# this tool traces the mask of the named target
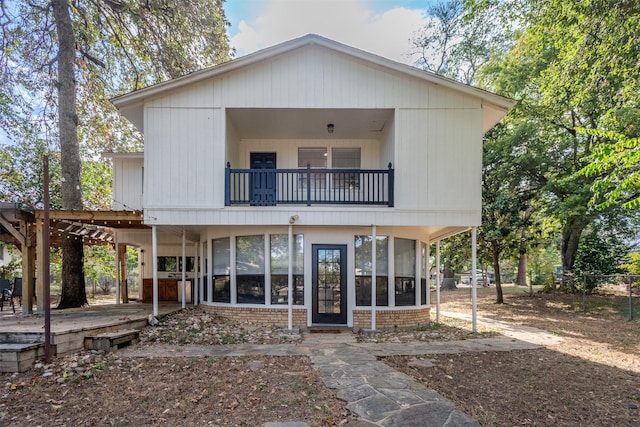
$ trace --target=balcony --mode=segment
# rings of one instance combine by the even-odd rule
[[[234,169],[227,163],[225,178],[225,206],[243,205],[256,206],[301,205],[373,205],[394,207],[394,171],[390,163],[388,170],[336,169],[313,168],[293,169]]]

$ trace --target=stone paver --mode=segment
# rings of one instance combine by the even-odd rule
[[[404,354],[413,352],[413,344],[391,345],[391,352],[387,350],[388,344],[357,344],[354,334],[345,333],[339,342],[329,343],[316,340],[314,336],[305,336],[305,341],[298,346],[301,352],[309,356],[315,368],[319,370],[326,386],[338,390],[337,397],[347,402],[347,408],[363,420],[374,426],[419,426],[426,425],[435,427],[454,426],[480,426],[477,422],[465,414],[457,410],[452,402],[408,376],[377,360],[378,356],[392,354]],[[424,350],[432,343],[425,343],[416,354],[424,354]]]

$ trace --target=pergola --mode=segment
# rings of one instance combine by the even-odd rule
[[[44,250],[43,239],[45,230],[44,223],[44,210],[35,209],[16,203],[0,203],[0,241],[14,244],[22,252],[22,276],[23,314],[32,314],[34,295],[44,295],[44,279],[42,274],[36,274],[36,271],[43,271]],[[143,224],[142,211],[131,211],[49,210],[50,247],[60,247],[64,239],[81,239],[85,245],[97,245],[112,244],[116,246],[118,263],[120,270],[118,276],[119,285],[124,282],[119,278],[124,277],[124,262],[125,246],[120,247],[114,240],[114,229],[150,228]],[[44,310],[44,300],[40,297],[37,301],[37,312],[41,314]],[[35,290],[32,284],[35,278]]]

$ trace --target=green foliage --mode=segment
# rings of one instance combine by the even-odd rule
[[[597,208],[602,209],[610,207],[620,201],[623,208],[631,209],[640,207],[640,137],[631,138],[612,131],[605,131],[598,129],[589,129],[581,128],[577,131],[590,135],[599,137],[608,141],[594,148],[593,152],[590,157],[591,162],[579,172],[585,176],[595,178],[592,188],[593,194],[591,202],[597,204]],[[636,123],[640,121],[640,109],[636,109],[635,114]]]
[[[613,214],[599,219],[586,230],[579,244],[575,268],[578,279],[585,275],[611,275],[625,272],[624,264],[628,261],[627,256],[631,250],[632,245],[631,241],[635,236],[636,231],[633,223],[623,217],[623,213],[618,210]],[[597,285],[598,281],[587,280],[587,289],[590,293]]]
[[[116,275],[115,266],[115,250],[110,246],[102,245],[100,246],[90,246],[85,249],[85,260],[84,265],[85,277],[88,284],[93,285],[101,285],[106,281],[100,279],[110,279],[105,282],[111,284]]]
[[[640,252],[630,252],[627,256],[627,262],[621,265],[620,267],[625,273],[633,275],[640,275]]]
[[[536,191],[535,198],[542,212],[560,222],[562,237],[561,248],[564,271],[569,273],[573,268],[578,243],[583,230],[595,221],[604,211],[599,212],[593,207],[601,203],[600,196],[607,192],[602,190],[593,204],[594,173],[581,173],[599,153],[607,153],[607,137],[594,130],[604,129],[634,136],[632,113],[638,106],[640,74],[637,64],[640,46],[640,16],[638,3],[617,0],[614,4],[601,1],[567,2],[559,0],[483,1],[468,0],[467,4],[471,10],[502,9],[502,15],[518,21],[522,30],[512,48],[505,54],[497,53],[481,71],[480,80],[486,87],[519,100],[508,121],[513,137],[513,153],[522,156],[521,160],[508,159],[515,164],[514,173]]]

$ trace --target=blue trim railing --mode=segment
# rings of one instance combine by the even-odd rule
[[[304,204],[308,206],[321,204],[328,205],[369,205],[394,206],[394,171],[390,162],[387,170],[337,169],[324,169],[307,167],[302,169],[234,169],[227,163],[225,173],[225,206],[239,205],[262,206],[271,206],[287,204]]]

